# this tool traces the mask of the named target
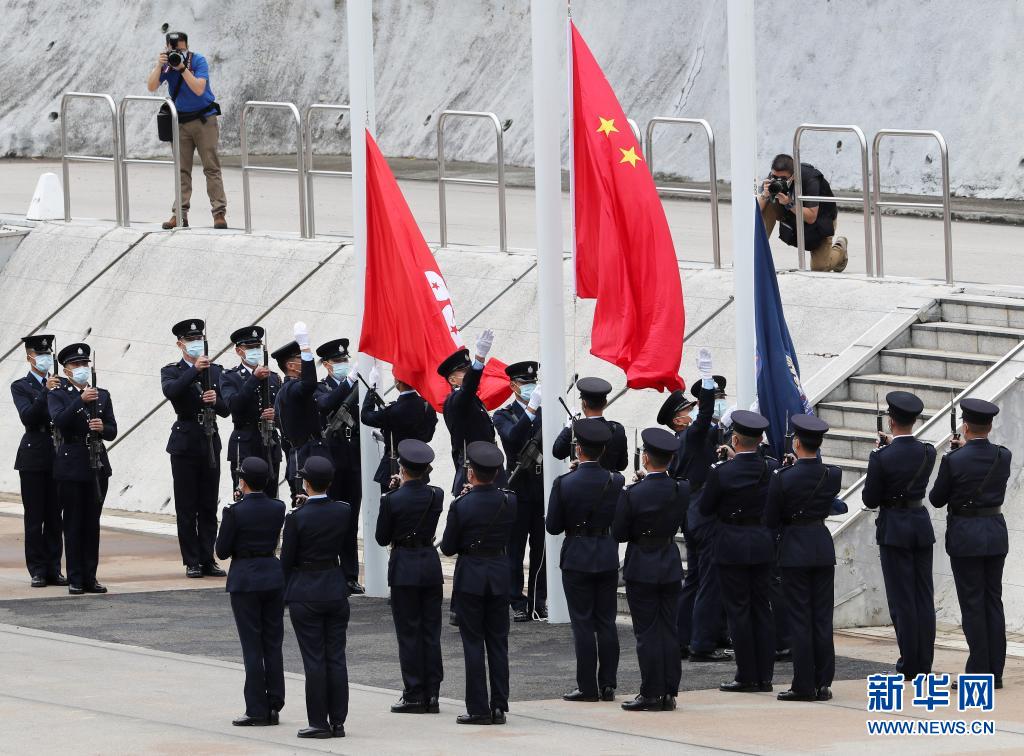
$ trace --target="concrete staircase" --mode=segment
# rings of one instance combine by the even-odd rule
[[[876,440],[876,404],[884,412],[886,392],[901,389],[914,392],[924,401],[924,420],[948,408],[951,399],[997,363],[999,359],[1024,339],[1024,305],[995,299],[951,297],[938,300],[924,320],[913,324],[872,357],[856,372],[830,392],[816,406],[816,413],[832,426],[821,450],[824,460],[843,468],[843,489],[849,487],[866,472],[867,461]]]

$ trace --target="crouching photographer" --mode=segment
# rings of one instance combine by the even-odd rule
[[[797,246],[795,202],[794,160],[789,154],[779,154],[774,158],[769,176],[763,183],[758,202],[768,237],[779,222],[779,239],[790,246]],[[804,247],[811,252],[811,270],[842,272],[848,265],[847,241],[845,237],[834,237],[837,219],[837,206],[832,202],[805,201],[803,205]],[[802,196],[834,197],[828,182],[820,171],[807,163],[800,163]]]
[[[226,200],[219,156],[217,151],[219,136],[218,116],[222,113],[209,84],[209,69],[205,56],[188,50],[188,35],[182,32],[171,32],[166,35],[166,49],[160,53],[147,81],[148,91],[155,92],[165,81],[178,113],[182,207],[173,206],[171,219],[161,225],[165,229],[175,228],[179,212],[183,226],[188,226],[188,215],[192,190],[192,173],[194,153],[198,151],[206,181],[207,192],[211,206],[214,228],[226,229]],[[157,121],[161,140],[168,141],[172,139],[169,109],[162,109]]]

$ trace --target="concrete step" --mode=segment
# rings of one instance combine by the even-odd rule
[[[815,413],[834,428],[848,428],[856,430],[876,431],[876,411],[885,412],[886,408],[884,394],[879,394],[880,403],[877,409],[874,402],[866,402],[847,400],[827,401],[819,402],[815,408]],[[927,407],[920,417],[924,420],[930,419],[938,410]]]
[[[837,457],[823,454],[822,460],[827,463],[839,466],[842,470],[842,486],[844,490],[850,487],[861,477],[866,473],[867,467],[867,460],[862,460]]]
[[[977,324],[936,321],[911,325],[911,346],[917,348],[947,350],[951,351],[1002,356],[1024,339],[1024,329]]]
[[[940,299],[941,319],[945,321],[1002,327],[1024,328],[1024,303],[1019,301],[964,297]]]
[[[852,375],[847,382],[849,400],[874,403],[876,392],[881,399],[889,390],[905,390],[915,393],[924,403],[926,407],[940,407],[948,404],[952,396],[961,391],[968,385],[967,381],[933,378],[926,378],[888,374],[870,374]]]
[[[901,376],[917,376],[929,379],[947,379],[970,383],[998,361],[998,357],[993,355],[909,347],[911,348],[885,348],[880,353],[880,372]]]
[[[875,447],[877,436],[874,430],[859,430],[842,427],[838,428],[832,427],[825,437],[821,449],[822,456],[833,457],[846,460],[866,461]]]

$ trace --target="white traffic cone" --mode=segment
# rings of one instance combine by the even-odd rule
[[[42,174],[39,179],[26,216],[26,220],[63,220],[64,216],[63,199],[63,193],[60,179],[57,174],[50,172]]]

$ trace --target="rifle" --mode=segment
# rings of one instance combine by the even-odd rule
[[[355,406],[358,401],[358,391],[353,389],[343,402],[328,416],[326,431],[328,436],[340,434],[340,430],[345,429],[345,439],[351,439],[353,430],[356,426],[356,417]]]
[[[511,487],[512,482],[517,478],[519,474],[531,464],[536,465],[538,470],[542,469],[543,459],[543,450],[541,442],[541,433],[538,431],[529,439],[520,452],[517,459],[517,465],[508,479],[507,485]]]
[[[209,467],[214,470],[217,466],[217,458],[214,437],[217,432],[215,409],[204,403],[201,410],[203,431],[207,439],[208,459]],[[211,373],[212,365],[208,365],[202,374],[202,386],[204,393],[212,389],[212,377]],[[204,326],[203,337],[203,357],[209,357],[208,341]]]
[[[388,459],[389,471],[389,476],[393,477],[399,474],[399,465],[394,440],[394,432],[389,430],[389,455]]]
[[[956,420],[955,396],[951,394],[950,409],[950,423],[951,435],[953,440],[959,441],[961,435]]]
[[[58,449],[63,443],[63,436],[61,430],[50,420],[51,437],[54,445],[54,450]],[[56,356],[57,352],[55,338],[51,346],[51,352],[54,356],[53,376],[57,376],[56,361]],[[43,382],[45,386],[50,374],[47,370]]]
[[[89,430],[87,443],[89,458],[89,465],[93,472],[97,502],[101,502],[103,498],[101,479],[104,448],[101,435],[98,431]],[[92,353],[91,378],[91,387],[96,388],[97,379],[96,368],[96,354],[95,349]],[[99,397],[89,405],[88,416],[90,420],[97,419],[99,415],[98,407]]]
[[[569,428],[571,433],[570,449],[569,460],[575,462],[576,458],[575,446],[576,448],[575,438],[575,434],[573,426],[574,422],[578,419],[579,415],[575,414],[571,411],[562,397],[559,397],[558,400],[561,405],[568,415],[570,420]]]
[[[875,399],[876,401],[876,431],[878,435],[878,442],[879,448],[886,445],[887,443],[884,436],[883,425],[883,415],[880,410],[878,397],[876,393]]]
[[[728,459],[728,452],[724,449],[725,443],[724,429],[721,424],[720,419],[717,427],[716,450],[716,456],[719,461],[724,461]]]
[[[386,405],[381,397],[380,397],[375,388],[370,386],[366,381],[361,374],[357,373],[357,376],[360,382],[365,386],[369,393],[368,394],[378,409],[384,409]]]
[[[792,443],[793,443],[793,432],[790,423],[790,414],[787,409],[786,418],[786,430],[784,448],[784,456],[783,465],[792,464],[793,456],[794,455]]]
[[[273,456],[272,451],[275,444],[275,421],[265,419],[261,416],[258,422],[258,426],[266,461],[269,468],[273,471]],[[271,376],[269,372],[261,388],[261,398],[262,410],[270,409],[271,405]],[[266,335],[264,332],[263,357],[263,366],[269,370],[269,355],[266,343]]]
[[[638,441],[637,430],[635,427],[634,432],[634,443],[633,464],[634,474],[636,478],[639,478],[641,466],[641,450]]]

